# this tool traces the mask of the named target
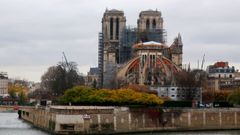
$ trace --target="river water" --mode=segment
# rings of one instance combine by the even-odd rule
[[[49,135],[51,134],[42,131],[36,128],[35,128],[28,123],[21,121],[23,120],[18,119],[18,117],[17,113],[0,113],[0,135]],[[240,130],[234,130],[230,131],[207,131],[189,132],[180,132],[156,133],[152,133],[134,134],[135,135],[240,135]],[[129,135],[131,134],[127,134],[125,135]]]
[[[28,123],[21,121],[23,120],[18,119],[18,114],[16,113],[0,113],[0,135],[51,135],[47,133],[37,129],[33,127]]]

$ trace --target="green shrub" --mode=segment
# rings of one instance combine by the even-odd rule
[[[63,96],[59,99],[61,104],[66,104],[70,103],[74,105],[148,105],[152,106],[159,105],[163,104],[163,100],[161,99],[157,96],[153,94],[149,94],[141,92],[137,92],[133,90],[129,89],[119,89],[113,90],[105,89],[95,90],[91,88],[83,86],[78,86],[70,89],[66,90]]]

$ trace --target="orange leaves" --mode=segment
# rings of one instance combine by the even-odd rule
[[[227,98],[230,92],[226,91],[222,91],[218,92],[215,92],[214,95],[215,101],[227,101]]]
[[[28,88],[22,85],[18,84],[10,84],[8,87],[8,91],[10,96],[13,98],[14,98],[18,97],[21,93],[25,95],[25,97],[28,91]]]
[[[139,92],[135,91],[131,89],[123,89],[111,90],[107,89],[93,90],[87,92],[89,94],[86,94],[86,91],[83,86],[82,88],[81,86],[81,90],[79,90],[79,87],[75,87],[71,89],[70,89],[65,92],[64,96],[61,97],[61,99],[64,103],[73,102],[76,104],[82,104],[101,105],[159,105],[163,104],[163,100],[156,96],[156,95]],[[71,95],[73,94],[68,94],[70,90],[71,91],[73,92],[70,93],[76,93],[74,92],[72,91],[77,91],[78,94]],[[90,89],[88,88],[86,87],[86,89]],[[84,99],[84,100],[81,99],[85,98]]]
[[[227,99],[230,93],[229,91],[214,91],[216,92],[212,91],[205,91],[207,92],[203,92],[202,95],[203,101],[207,103],[215,101],[227,101]]]
[[[148,86],[145,85],[131,84],[129,85],[125,88],[130,89],[131,89],[138,92],[143,92],[151,94],[153,94],[157,95],[157,92],[155,91],[150,90]]]

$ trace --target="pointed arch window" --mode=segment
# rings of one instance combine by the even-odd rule
[[[146,29],[150,29],[150,22],[148,18],[146,21]]]
[[[116,18],[116,40],[120,39],[119,38],[119,18]]]
[[[157,20],[153,19],[152,26],[153,29],[156,29],[156,21]]]
[[[110,40],[114,39],[113,38],[113,18],[110,18]]]

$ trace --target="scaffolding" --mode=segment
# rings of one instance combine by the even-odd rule
[[[132,46],[137,43],[142,42],[153,41],[161,43],[166,43],[167,35],[166,30],[164,29],[150,29],[143,31],[138,30],[138,28],[128,26],[130,27],[126,27],[122,32],[122,35],[120,40],[119,49],[119,62],[120,64],[124,63],[130,59],[131,59],[132,55]]]
[[[101,32],[99,32],[98,39],[99,40],[98,45],[98,71],[99,69],[98,74],[99,72],[98,79],[98,87],[102,87],[103,83],[103,63],[104,65],[103,60],[103,54],[104,56],[103,52],[104,54],[103,49],[104,49],[103,40],[104,40],[103,33]]]

